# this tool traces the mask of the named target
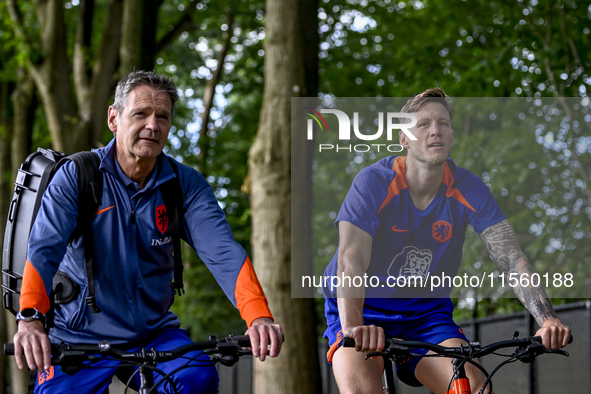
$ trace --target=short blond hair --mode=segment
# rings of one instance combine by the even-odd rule
[[[452,99],[447,95],[441,87],[430,89],[428,89],[423,92],[416,95],[409,99],[400,112],[407,113],[412,113],[419,112],[425,104],[432,101],[441,103],[448,112],[450,116],[450,120],[453,119],[455,112]],[[400,118],[404,120],[408,118]],[[406,121],[410,123],[410,120]]]

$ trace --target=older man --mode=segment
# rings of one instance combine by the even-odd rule
[[[173,107],[178,98],[176,88],[170,80],[154,72],[133,72],[117,85],[114,104],[108,108],[108,125],[115,137],[106,147],[95,151],[100,159],[100,171],[103,177],[102,202],[92,220],[95,301],[103,311],[93,314],[85,300],[89,292],[82,236],[68,242],[76,227],[78,190],[76,168],[72,162],[62,166],[45,192],[40,210],[32,230],[21,292],[18,331],[14,338],[18,367],[23,368],[22,353],[31,369],[51,371],[35,385],[35,393],[100,393],[106,390],[118,366],[117,362],[107,361],[99,363],[101,368],[84,369],[73,376],[65,375],[59,367],[50,365],[50,340],[71,343],[96,343],[104,339],[125,347],[154,347],[163,351],[192,342],[180,327],[179,319],[169,309],[175,299],[171,286],[174,266],[168,226],[158,225],[156,210],[164,204],[161,189],[169,186],[168,182],[178,177],[182,191],[184,216],[182,226],[190,244],[205,262],[248,325],[254,354],[263,361],[266,355],[273,357],[279,355],[282,339],[281,327],[274,323],[264,294],[246,252],[234,239],[224,215],[204,177],[193,169],[176,162],[162,152],[170,130]],[[176,391],[186,393],[217,393],[218,376],[214,367],[199,362],[208,356],[193,353],[200,367],[180,370],[173,378]],[[55,326],[47,336],[43,330],[42,315],[48,312],[52,280],[58,269],[68,275],[81,289],[78,298],[56,310]],[[158,367],[166,371],[173,370],[186,361],[174,361]],[[167,382],[159,387],[167,392],[172,391]],[[163,377],[155,376],[155,384]]]

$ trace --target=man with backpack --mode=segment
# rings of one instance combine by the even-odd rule
[[[108,109],[108,126],[116,137],[105,147],[95,151],[100,160],[99,170],[102,177],[102,194],[88,231],[79,228],[80,187],[75,163],[67,161],[58,171],[47,188],[30,235],[27,261],[23,275],[17,333],[14,338],[17,366],[24,367],[21,355],[25,355],[29,368],[49,372],[35,386],[35,393],[104,392],[119,366],[116,362],[102,361],[99,368],[83,369],[72,376],[51,365],[50,342],[95,343],[105,340],[128,349],[144,347],[168,350],[192,342],[181,328],[178,317],[169,311],[176,290],[182,289],[173,256],[175,229],[197,251],[249,327],[247,333],[251,338],[253,355],[264,361],[266,356],[277,357],[283,337],[281,327],[274,323],[264,294],[246,252],[234,239],[224,215],[204,177],[193,169],[176,162],[162,152],[170,130],[173,107],[178,98],[176,88],[170,80],[153,72],[133,72],[117,85],[114,104]],[[218,377],[214,365],[203,366],[206,355],[189,354],[200,367],[180,370],[173,378],[179,392],[202,393],[217,392]],[[55,309],[54,326],[47,335],[44,331],[43,320],[51,305],[50,297],[58,269],[59,276],[79,290],[75,298]],[[166,200],[167,189],[182,195],[178,228],[174,229],[175,216]],[[158,367],[170,371],[187,361],[177,360]],[[181,185],[179,191],[174,190],[174,182]],[[161,377],[155,374],[156,385]]]

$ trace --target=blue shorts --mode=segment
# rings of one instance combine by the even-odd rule
[[[386,337],[414,341],[422,341],[437,344],[447,339],[456,338],[468,341],[461,328],[455,324],[448,309],[444,307],[444,311],[430,311],[420,315],[414,314],[410,319],[405,319],[398,315],[392,314],[389,320],[384,318],[385,314],[380,314],[379,320],[364,309],[364,316],[365,324],[372,324],[383,328]],[[330,347],[327,356],[328,363],[332,363],[332,357],[334,353],[342,344],[342,328],[334,299],[326,299],[326,314],[328,326],[323,336],[328,339]],[[423,385],[415,378],[415,369],[421,358],[412,358],[407,361],[397,365],[397,375],[401,381],[411,386],[418,387]],[[411,349],[414,353],[425,354],[429,351],[424,349]]]
[[[34,394],[56,393],[69,394],[94,393],[105,393],[121,362],[112,360],[102,360],[98,362],[86,363],[91,368],[84,368],[72,375],[65,374],[59,366],[51,366],[49,371],[38,374],[35,384]],[[158,363],[157,368],[167,374],[178,369],[170,378],[178,393],[197,393],[210,394],[217,393],[219,378],[215,366],[207,355],[199,351],[188,353],[184,356],[168,362]],[[164,330],[143,346],[126,349],[128,351],[136,351],[143,347],[152,348],[161,351],[171,350],[184,345],[192,343],[185,330],[174,328]],[[161,374],[154,372],[154,385],[158,387],[157,393],[175,393],[170,384],[167,380],[160,384],[163,379]],[[140,384],[140,376],[137,372],[133,377],[130,386],[138,391]],[[182,369],[185,363],[192,367]],[[134,367],[133,372],[138,368]]]

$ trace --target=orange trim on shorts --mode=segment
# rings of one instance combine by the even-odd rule
[[[446,193],[446,197],[450,197],[455,199],[465,206],[470,209],[475,213],[476,211],[467,201],[458,189],[453,189],[452,186],[454,183],[454,178],[452,173],[449,167],[447,161],[445,164],[445,169],[442,183],[448,186]]]
[[[336,341],[330,347],[327,353],[327,360],[331,365],[334,354],[338,348],[342,345],[343,339],[343,334],[342,329],[337,332],[337,334]]]
[[[41,385],[47,381],[51,380],[54,376],[54,365],[50,366],[49,370],[40,372],[38,374],[38,384]]]
[[[392,168],[396,173],[394,178],[388,187],[388,191],[387,195],[385,199],[381,205],[377,213],[379,213],[383,207],[387,205],[391,200],[393,198],[399,194],[401,190],[408,188],[405,178],[405,172],[406,156],[400,156],[395,159]]]

